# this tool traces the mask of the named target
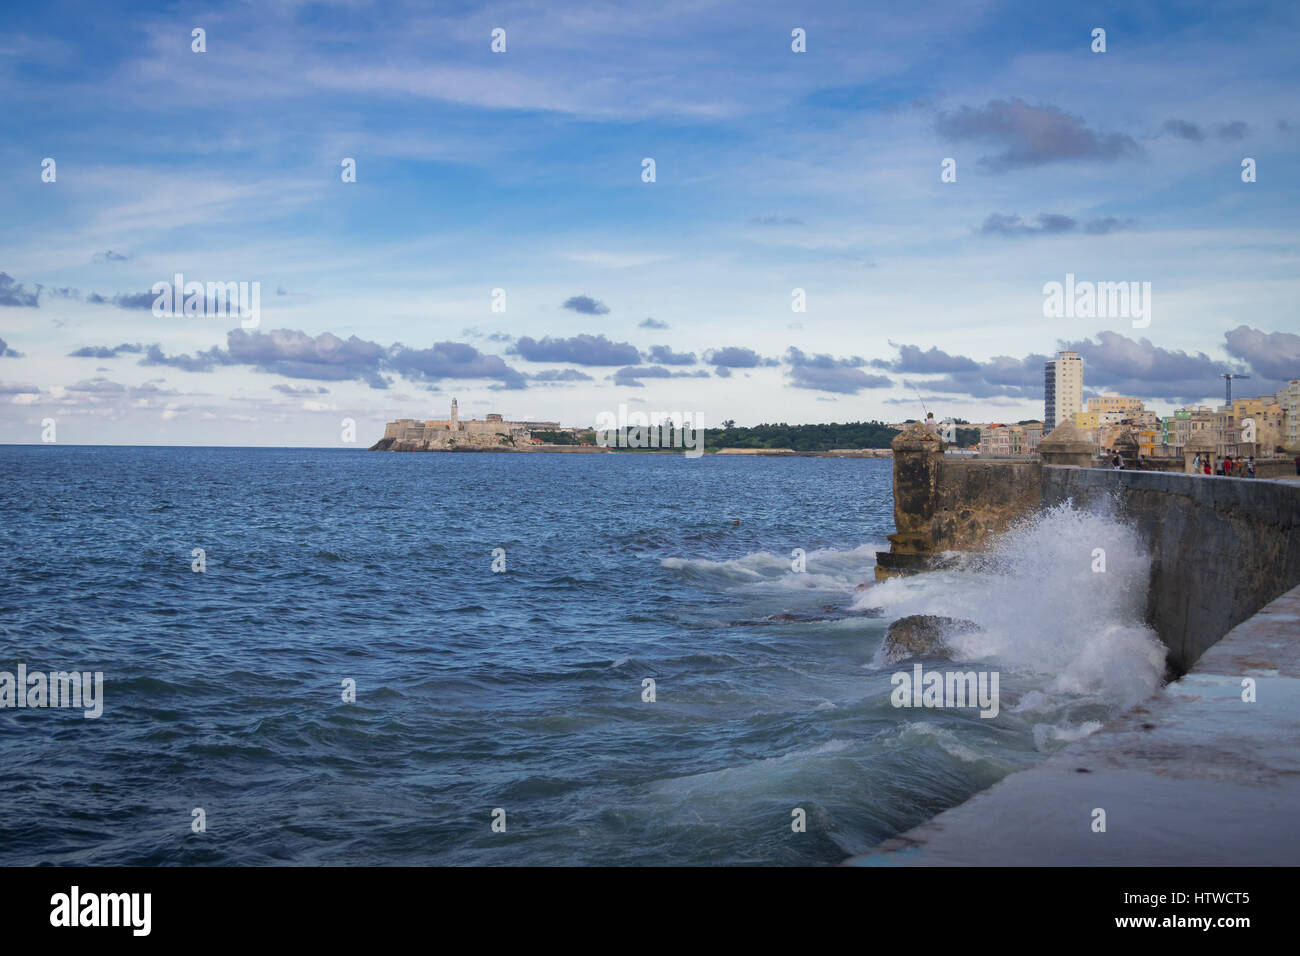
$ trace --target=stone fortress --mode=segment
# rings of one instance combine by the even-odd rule
[[[560,430],[561,426],[556,422],[506,422],[500,414],[489,413],[484,420],[460,420],[457,400],[453,397],[448,420],[432,420],[400,419],[387,423],[383,437],[371,450],[404,451],[451,451],[528,450],[533,443],[531,431]]]

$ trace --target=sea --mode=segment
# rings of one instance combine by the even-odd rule
[[[102,672],[102,714],[69,708],[0,706],[0,865],[834,865],[926,820],[1088,733],[1159,686],[1164,651],[1141,621],[1149,557],[1123,522],[1063,505],[1016,526],[986,553],[945,571],[874,583],[875,556],[894,529],[889,460],[657,454],[404,454],[331,449],[61,446],[0,446],[0,672]],[[899,706],[895,675],[924,668],[999,674],[997,716],[973,708]],[[898,661],[883,649],[889,623],[911,613],[971,620],[943,655]]]

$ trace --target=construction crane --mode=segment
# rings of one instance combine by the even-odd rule
[[[1232,380],[1235,378],[1243,379],[1252,377],[1248,374],[1242,373],[1220,373],[1220,377],[1225,379],[1226,384],[1225,405],[1230,408],[1232,405]]]

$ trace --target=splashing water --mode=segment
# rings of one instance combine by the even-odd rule
[[[886,581],[861,595],[858,607],[881,607],[891,616],[934,614],[969,619],[980,629],[954,636],[949,643],[956,659],[994,663],[1013,671],[1051,677],[1043,689],[1026,695],[1017,706],[1022,710],[1039,708],[1058,695],[1093,697],[1118,711],[1139,702],[1154,693],[1164,674],[1165,650],[1152,629],[1143,623],[1150,573],[1150,557],[1134,529],[1111,513],[1082,511],[1067,502],[1024,520],[994,540],[986,553],[959,557],[957,569]]]

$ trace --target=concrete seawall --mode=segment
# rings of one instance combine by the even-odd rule
[[[1090,459],[1089,449],[1069,437],[1058,444],[1066,463],[1026,461],[944,461],[942,443],[915,430],[899,435],[894,481],[897,534],[891,537],[891,553],[878,555],[877,578],[941,567],[945,550],[980,550],[1014,520],[1068,502],[1081,509],[1107,511],[1134,527],[1152,557],[1145,617],[1166,647],[1175,681],[1098,731],[1030,768],[1010,776],[960,805],[848,862],[858,865],[915,866],[944,865],[1295,865],[1300,855],[1300,583],[1300,482],[1081,467]]]
[[[1042,506],[1049,507],[1070,499],[1079,508],[1114,507],[1120,517],[1133,522],[1153,556],[1147,619],[1169,650],[1171,666],[1183,673],[1225,634],[1275,598],[1300,583],[1300,487],[1294,483],[1266,480],[1045,466],[1042,470]]]
[[[1182,674],[1226,632],[1300,581],[1300,482],[1083,467],[1046,463],[1038,459],[956,459],[945,455],[938,437],[921,429],[909,429],[895,439],[894,489],[896,533],[890,536],[891,551],[877,554],[876,579],[941,567],[945,551],[980,551],[1000,532],[1037,511],[1070,500],[1080,509],[1109,509],[1134,525],[1153,556],[1146,619],[1168,649],[1172,674]],[[1071,460],[1091,457],[1075,451],[1065,456]]]
[[[1300,609],[1300,588],[1295,588],[1241,624],[1211,648],[1188,674],[1096,733],[1065,748],[1036,767],[1011,775],[960,805],[848,862],[868,866],[1042,866],[1065,865],[1128,866],[1294,866],[1300,857]],[[1096,830],[1097,809],[1105,812],[1105,831]]]

